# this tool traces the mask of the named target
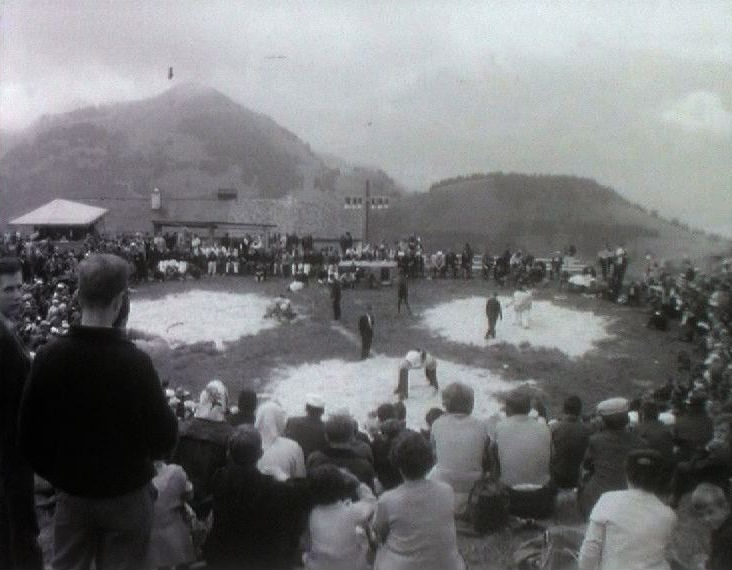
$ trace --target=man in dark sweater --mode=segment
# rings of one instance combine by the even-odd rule
[[[41,553],[36,541],[38,530],[34,507],[33,484],[33,472],[27,461],[23,458],[17,442],[17,424],[22,392],[31,364],[30,356],[23,346],[16,332],[15,323],[21,307],[22,283],[20,261],[14,258],[0,258],[0,568],[42,569]]]
[[[374,334],[374,324],[375,322],[372,305],[368,304],[366,308],[366,313],[359,318],[358,328],[361,339],[361,359],[365,359],[369,357]]]
[[[486,303],[486,314],[488,321],[488,329],[485,336],[486,339],[492,338],[496,338],[496,324],[499,318],[502,319],[502,310],[501,305],[498,299],[497,293],[493,293]]]
[[[177,423],[166,402],[158,376],[149,357],[124,337],[125,312],[128,305],[128,265],[118,257],[106,254],[90,256],[79,265],[79,299],[82,310],[81,325],[72,329],[69,335],[43,347],[36,356],[23,396],[20,421],[21,447],[37,473],[51,482],[57,490],[57,507],[54,523],[54,568],[58,570],[74,568],[142,568],[152,524],[154,491],[151,481],[154,474],[152,459],[160,457],[173,447],[177,433]]]

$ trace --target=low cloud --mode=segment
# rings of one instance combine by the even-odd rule
[[[732,134],[732,112],[726,108],[719,94],[707,91],[695,91],[673,103],[660,113],[663,122],[674,125],[690,132],[707,132],[725,136]]]

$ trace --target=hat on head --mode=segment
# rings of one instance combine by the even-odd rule
[[[597,405],[597,411],[600,416],[608,416],[625,413],[629,412],[629,403],[627,399],[619,397],[605,400],[601,402]]]
[[[319,394],[313,393],[308,393],[306,396],[306,405],[312,408],[325,409],[325,403],[323,399]]]

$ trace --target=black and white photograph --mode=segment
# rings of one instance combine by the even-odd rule
[[[5,0],[0,3],[0,570],[732,570],[732,1],[723,0]]]

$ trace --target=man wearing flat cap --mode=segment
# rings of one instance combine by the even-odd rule
[[[631,450],[645,447],[644,441],[634,432],[629,430],[629,402],[623,398],[612,398],[598,403],[597,412],[601,419],[603,426],[600,431],[590,437],[588,447],[582,465],[583,471],[578,492],[578,501],[581,512],[587,518],[595,504],[602,494],[608,491],[625,490],[627,486],[625,467],[626,458]]]
[[[319,394],[310,393],[306,395],[305,410],[305,416],[293,417],[288,419],[285,432],[285,436],[297,442],[303,450],[305,461],[313,451],[321,451],[326,447],[325,432],[325,428],[322,418],[324,413],[325,405],[323,398]]]

